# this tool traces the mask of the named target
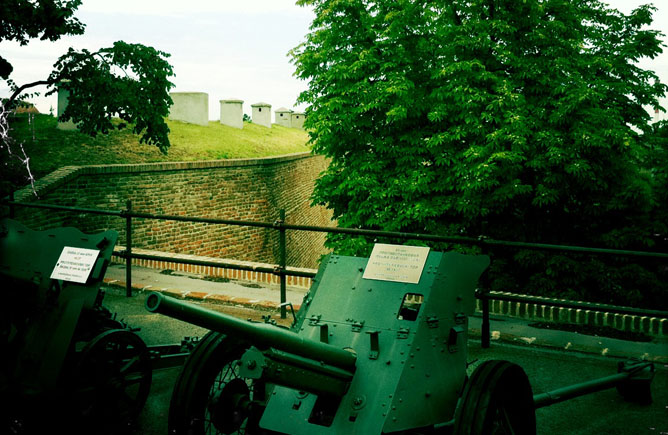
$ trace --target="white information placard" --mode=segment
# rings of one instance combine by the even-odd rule
[[[407,246],[386,244],[375,244],[363,276],[364,279],[369,279],[417,284],[420,279],[430,248],[426,247]]]
[[[94,265],[100,251],[99,250],[71,247],[64,247],[51,275],[50,279],[58,279],[73,282],[82,283],[86,282]]]

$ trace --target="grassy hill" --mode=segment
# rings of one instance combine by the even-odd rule
[[[30,165],[36,179],[64,166],[76,165],[142,163],[168,161],[185,161],[236,158],[261,157],[309,151],[308,134],[301,130],[274,125],[271,129],[251,123],[244,123],[244,129],[231,128],[213,120],[207,127],[168,120],[171,146],[167,154],[162,154],[155,146],[139,143],[139,136],[135,135],[128,129],[118,130],[106,135],[89,136],[76,131],[58,131],[56,118],[49,115],[36,115],[33,124],[29,123],[27,117],[10,119],[11,136],[23,145],[26,153],[30,158]],[[10,181],[15,187],[26,184],[20,180],[24,175],[18,167],[10,170],[4,170],[1,179],[5,182]]]

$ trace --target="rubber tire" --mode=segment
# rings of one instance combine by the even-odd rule
[[[506,361],[496,360],[490,360],[482,363],[474,371],[466,385],[455,415],[455,421],[453,435],[485,435],[502,433],[512,433],[519,435],[536,435],[536,423],[532,389],[526,374],[520,366]],[[512,428],[512,432],[494,426],[500,422],[497,412],[504,412],[507,418],[506,422]]]
[[[239,359],[249,346],[247,342],[233,338],[221,333],[211,331],[204,336],[197,345],[186,361],[176,381],[170,403],[168,422],[169,434],[180,434],[197,435],[206,433],[204,419],[210,390],[222,368],[228,364]]]

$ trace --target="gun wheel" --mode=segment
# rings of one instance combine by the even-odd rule
[[[526,374],[520,366],[506,361],[492,360],[484,362],[475,369],[465,388],[456,412],[454,434],[459,435],[506,434],[511,435],[536,434],[536,424],[532,390]]]
[[[170,434],[245,434],[258,433],[258,424],[261,411],[255,404],[258,400],[264,402],[264,385],[239,376],[238,360],[249,346],[246,342],[215,332],[209,332],[199,343],[188,358],[176,381],[170,404],[170,409],[168,425]]]
[[[147,347],[141,338],[131,331],[122,329],[105,331],[86,344],[82,351],[75,373],[76,379],[73,391],[81,413],[84,419],[98,421],[113,421],[122,424],[129,424],[139,415],[148,397],[152,380],[152,365]]]

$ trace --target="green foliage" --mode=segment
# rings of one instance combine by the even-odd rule
[[[166,152],[170,145],[168,137],[169,129],[164,121],[168,114],[172,100],[167,91],[174,85],[167,79],[174,75],[171,65],[167,61],[168,54],[140,44],[130,44],[120,41],[109,48],[105,48],[93,53],[87,50],[77,51],[71,49],[57,61],[48,81],[69,92],[68,106],[60,118],[66,120],[70,119],[76,123],[81,131],[94,136],[98,132],[105,134],[115,127],[111,121],[112,114],[133,124],[133,132],[141,135],[140,142],[156,145],[161,151]],[[57,92],[55,87],[50,93]]]
[[[94,135],[98,132],[107,133],[113,128],[111,118],[115,116],[132,123],[134,132],[141,135],[141,141],[155,145],[165,154],[170,146],[168,138],[169,130],[165,122],[172,101],[168,93],[173,85],[168,79],[175,74],[166,59],[169,55],[156,49],[138,44],[129,44],[121,41],[108,48],[103,48],[95,52],[84,50],[78,51],[71,49],[55,63],[53,71],[47,79],[18,86],[9,78],[12,71],[11,63],[0,56],[0,78],[7,80],[13,92],[8,100],[10,104],[27,90],[36,86],[45,85],[50,88],[49,95],[61,87],[69,91],[69,105],[62,116],[64,120],[72,119],[83,132]],[[0,40],[14,40],[25,46],[31,38],[54,41],[65,35],[75,35],[84,33],[84,25],[73,16],[75,11],[81,4],[81,0],[5,0],[0,5]],[[11,156],[10,139],[3,136],[0,149],[7,149]],[[0,123],[6,125],[6,110],[1,110]]]
[[[74,12],[81,4],[81,0],[41,0],[37,1],[17,0],[3,0],[0,4],[0,41],[7,40],[13,40],[18,42],[22,45],[26,45],[30,39],[38,37],[42,40],[56,41],[63,35],[79,35],[84,33],[84,25],[73,16]],[[7,79],[13,70],[10,62],[0,56],[0,78]]]
[[[662,246],[665,251],[668,251],[668,121],[661,121],[652,125],[652,129],[644,136],[647,138],[642,156],[643,165],[645,173],[654,180],[656,185],[655,196],[656,209],[654,219],[657,223],[657,234],[663,235]]]
[[[596,0],[461,1],[401,0],[389,3],[360,0],[302,0],[300,4],[313,5],[316,15],[305,43],[292,50],[297,76],[310,82],[298,101],[309,104],[305,126],[310,132],[314,150],[333,158],[330,167],[318,181],[314,201],[332,208],[340,226],[476,236],[539,242],[646,249],[655,246],[655,234],[665,228],[655,221],[657,178],[643,167],[642,160],[650,118],[642,105],[658,106],[658,99],[667,89],[653,72],[641,69],[636,62],[639,58],[656,56],[662,50],[658,32],[647,29],[654,8],[644,5],[626,16]],[[518,253],[495,252],[495,259],[506,267],[493,269],[489,279],[509,285],[504,290],[550,289],[578,293],[605,280],[587,282],[587,267],[573,269],[573,259],[555,256],[536,266]],[[369,249],[366,241],[333,236],[329,244],[344,253],[362,253]],[[605,271],[615,266],[605,263],[607,268],[593,270],[598,278],[609,276],[614,285],[637,285]]]

